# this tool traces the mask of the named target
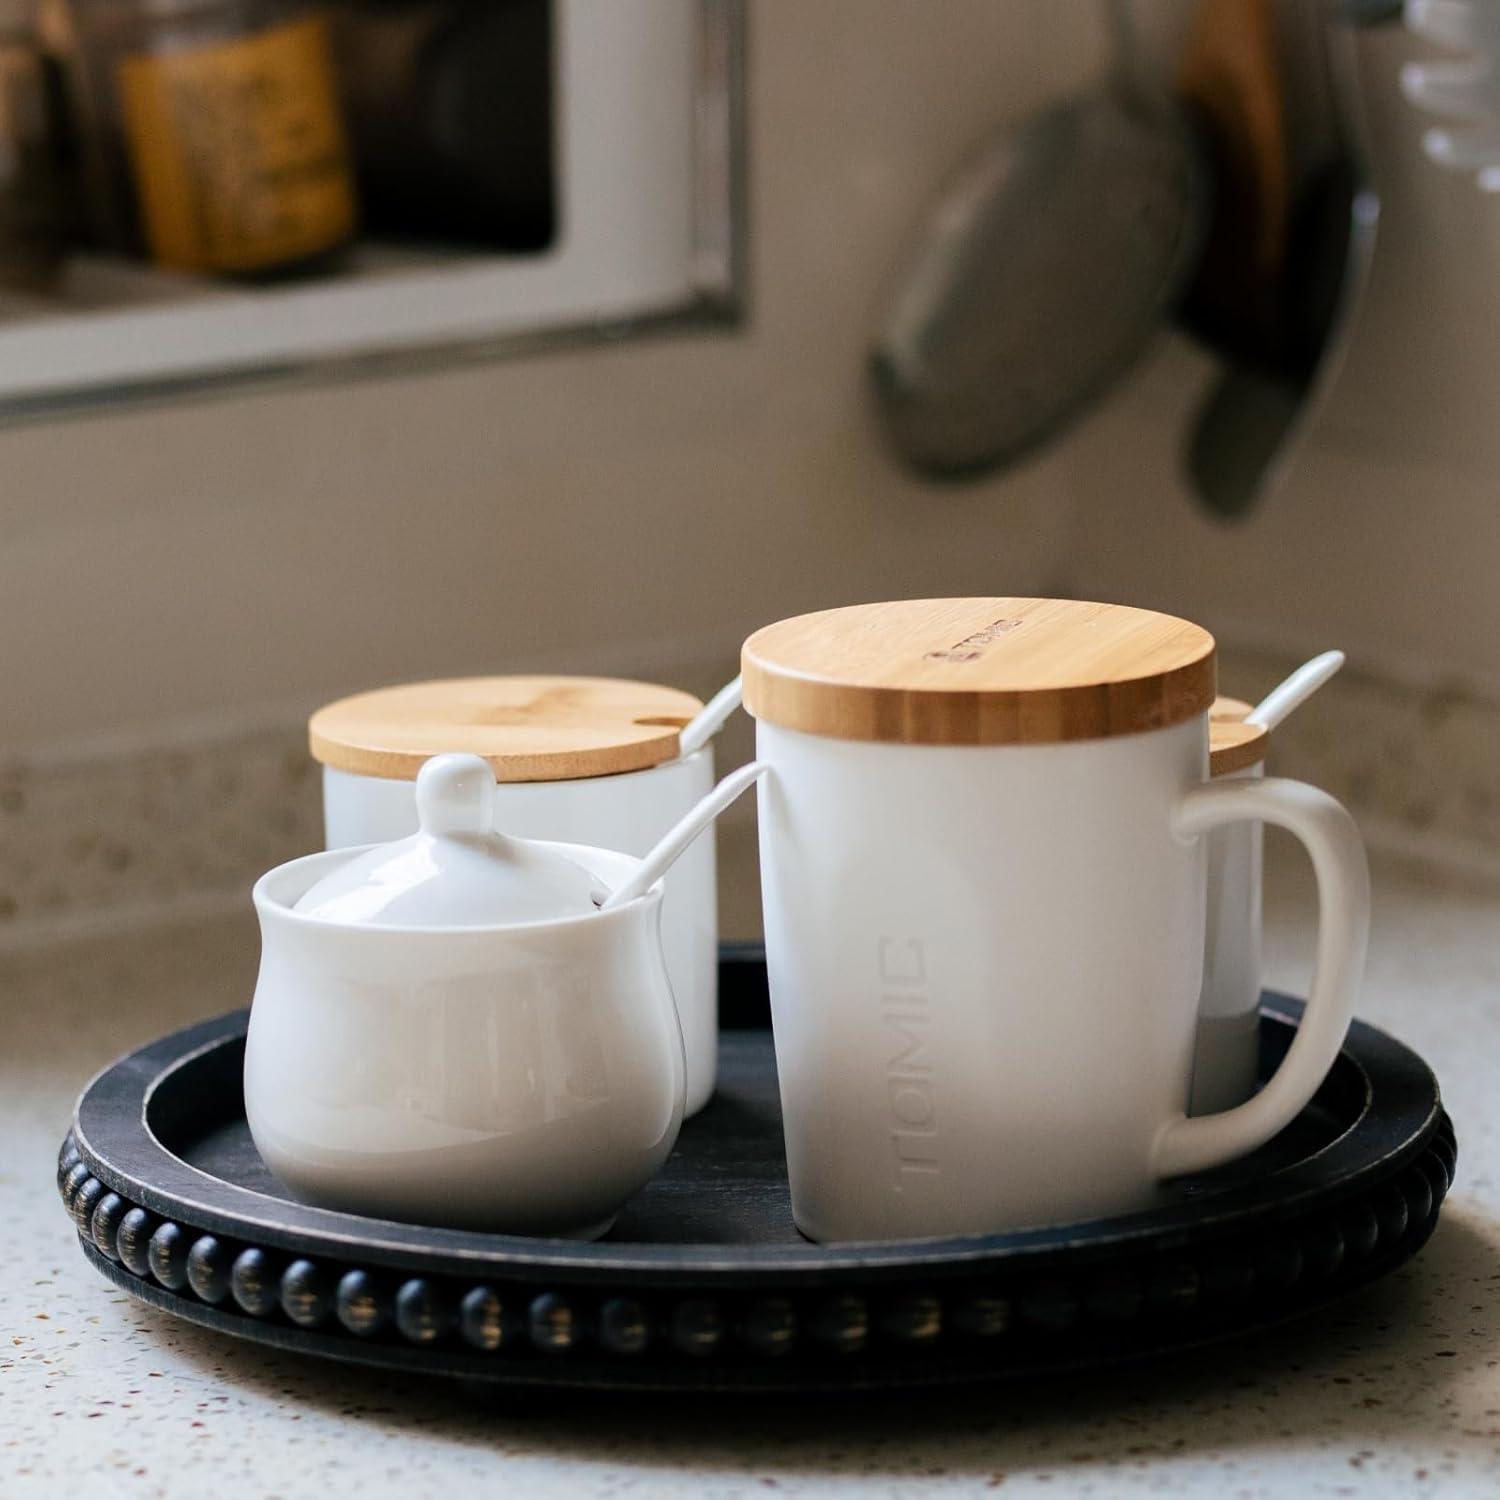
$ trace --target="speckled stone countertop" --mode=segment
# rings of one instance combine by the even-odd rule
[[[700,1405],[677,1400],[518,1405],[239,1345],[140,1307],[86,1266],[53,1186],[55,1154],[79,1088],[102,1063],[166,1030],[244,1004],[253,980],[256,938],[247,916],[13,953],[1,958],[0,1165],[0,1496],[194,1496],[679,1495],[1000,1493],[1011,1495],[1391,1496],[1500,1494],[1500,1185],[1492,1175],[1500,1134],[1500,889],[1471,877],[1379,861],[1374,947],[1362,1014],[1419,1048],[1438,1071],[1460,1140],[1459,1177],[1432,1242],[1409,1267],[1318,1320],[1150,1367],[960,1395],[834,1403]],[[1270,980],[1294,991],[1305,987],[1307,879],[1278,861],[1270,882]]]

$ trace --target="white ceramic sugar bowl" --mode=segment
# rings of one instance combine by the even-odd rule
[[[605,1231],[625,1201],[656,1173],[674,1144],[684,1111],[684,1047],[659,936],[662,886],[606,910],[597,903],[641,869],[641,860],[595,848],[508,838],[493,831],[494,777],[475,756],[445,755],[428,762],[417,779],[420,832],[398,843],[312,855],[272,870],[255,887],[264,948],[247,1038],[244,1085],[247,1119],[261,1157],[288,1188],[308,1201],[374,1216],[529,1234],[592,1237]]]

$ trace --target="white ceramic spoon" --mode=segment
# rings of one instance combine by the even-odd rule
[[[1346,662],[1344,652],[1331,650],[1319,655],[1299,667],[1265,697],[1246,717],[1245,723],[1270,730],[1281,723],[1334,676]]]
[[[752,762],[727,776],[674,826],[642,859],[636,871],[601,902],[601,909],[608,910],[622,905],[642,895],[664,875],[687,848],[722,812],[770,768],[763,762]]]
[[[679,738],[680,756],[685,758],[704,746],[719,730],[742,701],[742,678],[738,675],[708,702],[700,712],[681,732]]]

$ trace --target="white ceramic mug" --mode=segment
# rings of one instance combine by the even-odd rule
[[[293,910],[300,897],[354,854],[337,850],[293,861],[264,875],[253,893],[262,931],[262,956],[246,1045],[244,1084],[247,1119],[259,1154],[288,1188],[311,1201],[379,1217],[529,1234],[593,1237],[607,1229],[621,1205],[656,1173],[674,1145],[684,1108],[683,1046],[659,939],[661,883],[617,907],[571,918],[489,927],[381,927],[331,920]],[[636,875],[642,861],[599,849],[549,843],[614,888]]]
[[[758,721],[757,756],[771,768],[760,795],[760,844],[768,965],[794,1216],[813,1240],[872,1239],[995,1231],[1139,1209],[1152,1203],[1162,1179],[1209,1168],[1255,1149],[1291,1121],[1316,1091],[1342,1044],[1360,979],[1368,929],[1368,871],[1354,821],[1332,797],[1301,783],[1274,779],[1207,782],[1207,712],[1162,729],[1054,744],[930,745],[835,739]],[[1203,960],[1206,834],[1257,820],[1286,827],[1307,846],[1316,873],[1321,911],[1315,972],[1304,1019],[1281,1067],[1253,1099],[1225,1113],[1186,1115]]]

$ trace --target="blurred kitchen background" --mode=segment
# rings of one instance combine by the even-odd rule
[[[1371,838],[1500,867],[1500,587],[1500,202],[1423,151],[1430,118],[1402,96],[1403,65],[1444,55],[1386,6],[1293,5],[1322,22],[1358,179],[1346,185],[1330,300],[1295,384],[1301,433],[1260,485],[1230,456],[1229,500],[1216,503],[1190,471],[1191,445],[1226,360],[1162,306],[1130,358],[1045,441],[954,478],[915,467],[873,393],[869,357],[957,164],[1119,68],[1118,40],[1096,0],[342,0],[330,6],[287,0],[13,0],[1,10],[0,343],[0,932],[56,934],[151,910],[239,904],[254,874],[318,843],[317,790],[302,723],[318,702],[385,682],[517,669],[637,675],[708,693],[732,675],[740,641],[756,625],[806,609],[889,596],[1046,593],[1127,601],[1190,615],[1220,635],[1224,689],[1251,698],[1296,659],[1342,646],[1352,666],[1278,741],[1278,769],[1312,776],[1352,803]],[[1139,0],[1129,20],[1136,82],[1176,91],[1200,3]],[[726,936],[757,928],[749,808],[723,831]],[[1045,336],[1005,365],[1020,387],[1063,346]],[[1344,253],[1351,210],[1366,237],[1380,217],[1365,283]],[[740,720],[720,761],[748,753],[750,726]]]

